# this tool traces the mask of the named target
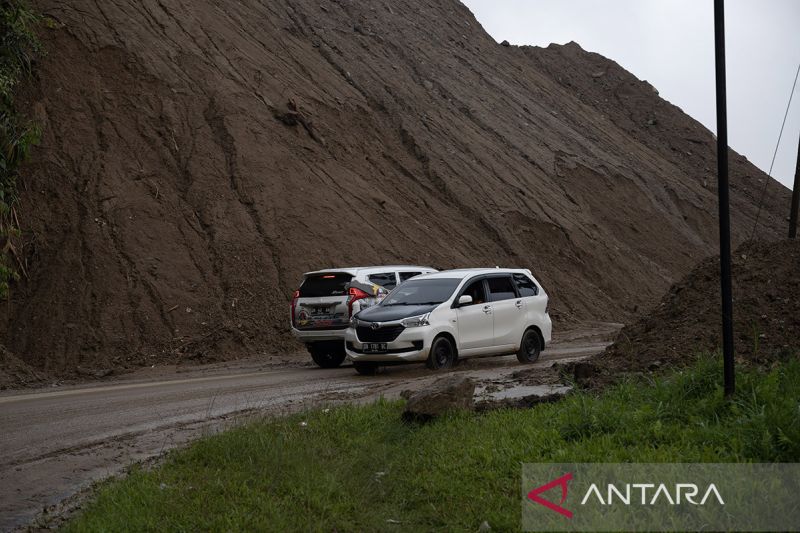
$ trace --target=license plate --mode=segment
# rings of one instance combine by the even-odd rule
[[[366,353],[385,353],[388,349],[388,343],[363,343],[363,351]]]
[[[311,307],[311,312],[312,316],[326,316],[330,314],[330,308],[326,307],[313,307],[312,309]]]

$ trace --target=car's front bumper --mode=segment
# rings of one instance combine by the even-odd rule
[[[302,330],[292,327],[292,334],[299,340],[307,344],[316,342],[331,341],[342,341],[345,337],[346,328],[306,330]]]
[[[348,328],[345,333],[345,348],[348,358],[354,362],[376,362],[380,363],[403,362],[414,362],[425,361],[428,357],[431,342],[429,330],[422,328],[408,328],[401,332],[396,339],[387,343],[387,351],[383,353],[364,353],[364,344],[373,344],[360,341],[354,328]]]

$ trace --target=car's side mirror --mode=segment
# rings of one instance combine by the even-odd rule
[[[472,296],[468,295],[461,295],[458,300],[458,307],[463,306],[470,305],[474,302]]]

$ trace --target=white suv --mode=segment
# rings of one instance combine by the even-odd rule
[[[352,315],[377,303],[400,283],[420,274],[436,272],[434,268],[408,265],[360,267],[331,269],[305,273],[299,289],[294,292],[290,306],[290,319],[292,332],[300,341],[305,343],[315,363],[324,368],[338,367],[345,360],[344,334]]]
[[[451,368],[457,359],[477,356],[515,354],[520,362],[533,363],[551,339],[552,324],[548,311],[548,296],[529,270],[496,268],[453,270],[419,276],[402,284],[375,306],[355,314],[345,334],[346,353],[360,374],[374,374],[380,365],[402,362],[425,361],[430,369]]]

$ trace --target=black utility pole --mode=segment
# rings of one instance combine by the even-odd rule
[[[732,300],[731,263],[728,159],[726,96],[725,44],[724,23],[724,0],[714,0],[716,86],[717,128],[718,189],[719,203],[720,263],[721,279],[724,380],[724,391],[726,396],[732,395],[735,390],[733,321]]]
[[[796,235],[798,211],[798,204],[800,204],[800,141],[798,144],[798,150],[792,197],[790,216],[789,239],[795,239]]]

